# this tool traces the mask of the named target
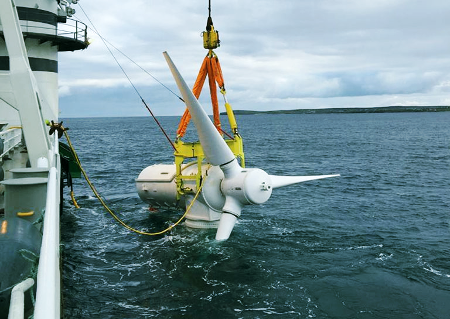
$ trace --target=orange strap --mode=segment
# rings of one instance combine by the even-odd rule
[[[221,68],[218,57],[216,56],[214,56],[211,60],[213,67],[215,71],[215,79],[219,87],[219,88],[223,89],[224,87],[224,82]]]
[[[207,72],[208,57],[205,57],[202,64],[198,75],[192,90],[195,97],[198,99],[200,95],[206,78]]]
[[[192,91],[193,91],[194,96],[198,99],[199,97],[205,81],[207,73],[207,67],[208,57],[205,57],[199,71],[199,73],[196,80]],[[177,131],[177,136],[180,137],[184,136],[188,125],[190,121],[191,116],[188,109],[186,108],[184,113],[180,121]]]
[[[213,113],[214,124],[219,131],[220,132],[221,132],[220,127],[220,119],[218,102],[217,97],[217,91],[216,87],[215,74],[212,61],[214,60],[210,59],[208,65],[207,63],[208,71],[208,75],[210,92],[212,105]]]
[[[195,97],[198,99],[200,95],[207,75],[208,76],[213,112],[214,124],[218,130],[218,131],[222,133],[220,119],[220,115],[218,101],[217,96],[216,81],[219,86],[222,90],[224,87],[224,82],[220,65],[218,58],[215,55],[210,57],[209,53],[204,59],[199,71],[198,75],[192,90]],[[187,107],[180,121],[177,131],[177,137],[183,137],[185,134],[188,125],[190,121],[191,116]]]

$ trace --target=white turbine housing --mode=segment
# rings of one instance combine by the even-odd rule
[[[195,180],[185,180],[183,186],[192,189],[183,196],[177,197],[176,174],[176,169],[175,165],[158,164],[147,167],[141,172],[136,180],[136,187],[139,197],[153,208],[168,207],[176,207],[185,209],[192,201],[197,190]],[[225,198],[221,191],[221,183],[224,176],[219,167],[203,164],[202,171],[204,177],[202,190],[186,217],[186,225],[192,228],[217,228],[221,216],[221,212],[225,202]],[[189,165],[183,165],[182,170],[184,175],[195,175],[198,170],[197,163]]]
[[[230,178],[224,180],[221,187],[222,193],[226,196],[230,196],[234,198],[244,205],[249,204],[263,204],[270,198],[272,191],[271,181],[269,175],[261,169],[253,168],[248,169],[243,169],[237,174]]]
[[[175,179],[176,173],[176,169],[175,165],[157,164],[159,165],[153,165],[146,168],[141,172],[136,180],[136,186],[139,197],[144,201],[154,206],[164,206],[173,207],[183,203],[177,203],[177,191]]]

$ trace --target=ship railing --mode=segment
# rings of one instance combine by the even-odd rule
[[[38,268],[37,283],[36,302],[34,312],[34,319],[60,319],[60,307],[61,303],[60,298],[60,231],[59,209],[60,199],[60,167],[59,146],[57,134],[54,134],[55,139],[52,150],[51,167],[49,173],[43,231],[43,235]]]
[[[20,25],[22,32],[27,33],[31,33],[44,34],[48,36],[53,36],[71,38],[78,41],[85,42],[88,40],[87,35],[87,25],[84,23],[75,19],[67,18],[65,23],[61,24],[58,24],[58,27],[51,26],[47,26],[49,27],[37,25],[32,21],[21,21]],[[1,24],[0,26],[0,31],[2,31]]]
[[[15,286],[12,290],[11,295],[8,319],[23,319],[24,317],[25,300],[24,293],[34,285],[34,279],[28,278],[23,281]]]
[[[87,25],[77,20],[68,18],[65,24],[61,25],[61,24],[58,26],[62,27],[58,29],[57,34],[59,36],[65,37],[69,37],[82,42],[87,42],[88,38],[87,37]]]
[[[13,129],[8,129],[4,131],[0,132],[0,163],[5,155],[6,156],[11,150],[12,150],[20,145],[22,138],[22,130],[19,128],[11,128]]]

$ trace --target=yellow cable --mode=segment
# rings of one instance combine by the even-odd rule
[[[135,229],[128,225],[119,218],[107,205],[93,185],[82,166],[80,161],[73,146],[67,133],[67,131],[64,131],[64,134],[70,147],[72,151],[76,161],[82,173],[91,189],[95,195],[102,205],[113,218],[121,225],[129,230],[139,234],[144,235],[152,236],[159,235],[165,233],[173,228],[179,224],[183,220],[190,210],[196,200],[202,189],[203,184],[199,187],[193,199],[183,215],[177,222],[171,225],[163,231],[151,233],[142,231]]]
[[[75,198],[73,190],[71,190],[70,195],[73,203],[76,208],[79,209],[80,207],[77,202]]]

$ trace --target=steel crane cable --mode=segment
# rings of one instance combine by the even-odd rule
[[[147,109],[166,138],[171,145],[175,152],[177,150],[174,144],[167,134],[166,132],[145,101],[136,87],[129,77],[128,75],[111,50],[104,39],[99,33],[95,26],[90,19],[80,4],[78,3],[80,7],[84,14],[91,24],[96,33],[99,35],[102,40],[102,41],[117,64],[124,74],[144,105]]]

